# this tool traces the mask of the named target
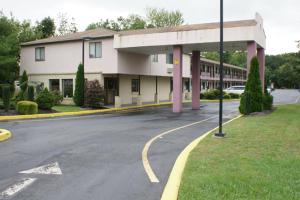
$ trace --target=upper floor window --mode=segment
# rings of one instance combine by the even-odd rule
[[[152,62],[158,62],[158,54],[154,54],[153,56],[152,54]]]
[[[173,54],[166,54],[166,63],[169,64],[173,64]]]
[[[92,58],[101,58],[102,56],[102,43],[100,42],[90,42],[89,45],[89,57]]]
[[[45,47],[39,47],[35,48],[35,60],[38,61],[45,61]]]

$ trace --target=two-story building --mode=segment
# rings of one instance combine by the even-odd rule
[[[107,104],[131,104],[145,102],[172,101],[172,92],[175,85],[177,94],[180,90],[184,99],[191,99],[192,66],[191,55],[192,50],[202,51],[217,50],[218,23],[211,23],[207,24],[188,25],[166,28],[157,28],[144,30],[117,32],[101,28],[67,35],[54,37],[23,43],[21,50],[20,72],[27,71],[29,77],[29,81],[42,84],[51,90],[59,90],[67,100],[72,98],[74,92],[76,72],[79,64],[84,63],[85,78],[89,80],[97,79],[105,90],[105,100]],[[248,60],[257,53],[253,51],[264,46],[264,35],[261,18],[257,15],[254,20],[228,22],[224,23],[225,33],[225,49],[248,50]],[[199,57],[199,74],[196,70],[199,81],[199,88],[206,89],[217,88],[219,83],[219,63],[214,61]],[[224,87],[235,85],[245,85],[247,70],[233,65],[224,64]],[[179,64],[181,83],[178,85],[181,89],[177,89],[178,80],[174,84],[174,66]],[[173,45],[180,45],[182,52],[182,59],[179,57],[173,58]]]

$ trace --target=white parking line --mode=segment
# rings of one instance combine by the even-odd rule
[[[20,181],[9,187],[7,189],[0,193],[0,197],[5,198],[6,198],[10,197],[24,189],[30,185],[38,179],[35,178],[25,178]]]
[[[175,131],[199,124],[212,119],[216,118],[218,116],[214,116],[203,120],[192,123],[179,127],[166,131],[154,137],[147,142],[144,147],[142,153],[142,160],[144,168],[145,171],[148,176],[148,177],[152,183],[158,183],[159,181],[152,168],[148,159],[148,152],[151,145],[154,141],[158,139],[163,137],[165,135],[171,133]]]

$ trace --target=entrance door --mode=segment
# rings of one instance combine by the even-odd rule
[[[106,77],[104,79],[105,98],[105,104],[114,104],[115,102],[115,96],[119,95],[118,94],[118,78]]]

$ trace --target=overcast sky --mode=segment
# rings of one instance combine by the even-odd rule
[[[165,8],[169,10],[180,10],[183,14],[186,23],[190,24],[195,23],[216,22],[219,18],[219,0],[152,0],[60,0],[42,1],[40,0],[0,0],[0,9],[6,14],[12,13],[18,20],[29,19],[33,22],[40,20],[46,16],[57,18],[58,13],[67,13],[69,18],[74,17],[80,31],[85,29],[89,23],[98,21],[102,19],[110,18],[114,19],[120,16],[126,16],[133,13],[141,15],[145,15],[145,8],[150,7]],[[255,12],[260,13],[264,20],[264,26],[267,36],[267,54],[276,54],[297,51],[295,40],[300,40],[300,0],[224,0],[225,20],[233,20],[250,19],[254,18]]]

